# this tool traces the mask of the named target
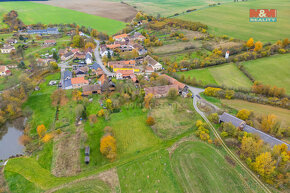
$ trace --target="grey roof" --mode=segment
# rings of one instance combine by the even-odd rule
[[[72,86],[71,79],[67,79],[69,80],[64,80],[64,88],[71,87]]]
[[[96,69],[101,68],[102,69],[100,65],[99,64],[95,62],[91,67],[91,69],[98,70]]]
[[[66,58],[74,54],[74,53],[70,51],[65,54],[64,55],[65,59]]]
[[[92,55],[89,53],[86,54],[86,59],[92,59]]]
[[[220,117],[220,121],[225,122],[231,122],[235,127],[239,127],[240,126],[243,121],[244,123],[244,121],[234,116],[227,113],[223,113]]]
[[[66,79],[68,77],[72,78],[72,72],[68,70],[67,69],[64,73],[64,77],[62,78]]]
[[[47,33],[47,34],[54,33],[58,33],[58,28],[49,28],[45,29],[42,29],[38,30],[40,29],[34,30],[27,30],[27,33],[40,33],[38,34]]]
[[[268,143],[271,147],[282,144],[282,143],[287,145],[288,149],[290,149],[290,145],[289,144],[282,141],[263,132],[248,125],[244,125],[246,126],[242,129],[245,131],[249,133],[258,134],[264,142]],[[234,126],[239,127],[244,121],[234,116],[224,112],[220,117],[220,121],[223,122],[231,122]]]

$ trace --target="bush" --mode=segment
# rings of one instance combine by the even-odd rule
[[[278,53],[279,52],[281,54],[282,54],[286,53],[286,50],[284,49],[279,49]]]
[[[170,88],[168,94],[168,98],[173,99],[175,99],[177,97],[178,93],[177,89],[175,88]]]
[[[221,133],[222,138],[223,137],[224,138],[228,136],[228,133],[224,131]]]
[[[217,138],[215,138],[214,141],[215,146],[220,147],[222,144],[221,140]]]
[[[249,118],[252,113],[253,112],[246,109],[242,109],[237,113],[236,117],[245,121],[249,119]]]
[[[228,138],[224,140],[226,141],[225,142],[227,146],[234,147],[238,147],[239,141],[237,139],[233,138]]]
[[[217,113],[213,113],[209,116],[209,120],[214,123],[217,124],[219,123],[219,117]]]
[[[151,116],[149,116],[146,121],[147,125],[152,126],[155,124],[155,121],[153,117]]]
[[[94,114],[93,114],[89,116],[89,120],[91,124],[92,122],[92,124],[97,122],[97,116]]]

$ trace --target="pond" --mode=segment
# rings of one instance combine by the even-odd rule
[[[7,123],[4,126],[0,127],[0,163],[1,161],[1,160],[5,160],[12,156],[14,156],[18,154],[23,154],[24,149],[23,145],[19,143],[19,138],[23,133],[24,126],[27,119],[22,117]]]

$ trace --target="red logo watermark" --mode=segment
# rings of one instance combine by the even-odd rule
[[[250,10],[249,14],[250,12],[249,18],[250,16],[250,22],[276,22],[277,20],[277,10],[275,9],[250,9]]]

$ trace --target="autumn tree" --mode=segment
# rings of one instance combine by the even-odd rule
[[[178,90],[175,88],[170,88],[168,92],[168,98],[173,99],[175,99],[176,98],[178,94]]]
[[[47,129],[46,128],[43,124],[41,126],[40,124],[37,128],[37,132],[39,136],[39,138],[42,138],[45,134]]]
[[[90,49],[95,49],[95,45],[91,42],[87,42],[85,45],[85,49],[92,48]]]
[[[242,139],[240,151],[240,155],[242,159],[250,158],[252,160],[260,153],[263,143],[263,141],[261,140],[255,140],[253,137],[247,136],[246,133]]]
[[[106,108],[111,111],[113,110],[112,103],[111,99],[107,99],[106,102]]]
[[[255,43],[255,46],[254,51],[258,51],[262,50],[263,46],[262,42],[259,41]]]
[[[81,101],[83,99],[81,91],[77,90],[73,90],[72,93],[72,99],[76,101]]]
[[[83,116],[85,112],[85,108],[83,104],[78,104],[75,108],[76,119],[77,117],[78,119],[82,117]]]
[[[228,133],[229,136],[231,136],[235,137],[237,135],[238,131],[238,129],[230,122],[224,122],[222,128],[223,126],[223,131]]]
[[[276,134],[278,129],[279,129],[280,124],[277,119],[277,118],[274,114],[270,114],[266,116],[264,116],[262,117],[261,126],[262,130],[267,133]]]
[[[271,153],[269,152],[264,152],[266,153],[262,153],[257,157],[256,158],[255,162],[253,162],[252,166],[254,170],[255,171],[264,178],[268,180],[271,180],[272,176],[273,177],[275,169],[275,165],[276,161],[272,159]]]
[[[107,136],[102,137],[100,145],[100,150],[102,154],[112,161],[114,161],[117,155],[117,152],[116,141],[114,137],[110,135],[105,135]]]
[[[236,117],[245,121],[249,119],[249,118],[252,113],[253,112],[246,109],[242,109],[237,113]]]
[[[248,48],[252,48],[254,45],[254,40],[255,39],[251,38],[247,41],[246,45]]]
[[[42,142],[46,143],[50,141],[53,137],[53,134],[52,133],[49,133],[45,134],[41,140],[42,140]]]
[[[151,116],[149,116],[146,121],[147,125],[152,126],[155,124],[155,121],[153,117]]]
[[[84,47],[85,44],[84,39],[83,37],[79,35],[75,35],[73,38],[72,43],[73,41],[73,46],[76,47],[80,48]]]
[[[59,90],[55,90],[52,94],[51,97],[52,103],[54,106],[61,105],[61,106],[65,105],[68,101],[68,99],[66,95],[66,92],[64,90],[60,89],[57,89]]]
[[[145,108],[149,109],[151,100],[152,100],[153,96],[153,95],[154,94],[150,93],[146,95],[144,99],[145,107]]]

